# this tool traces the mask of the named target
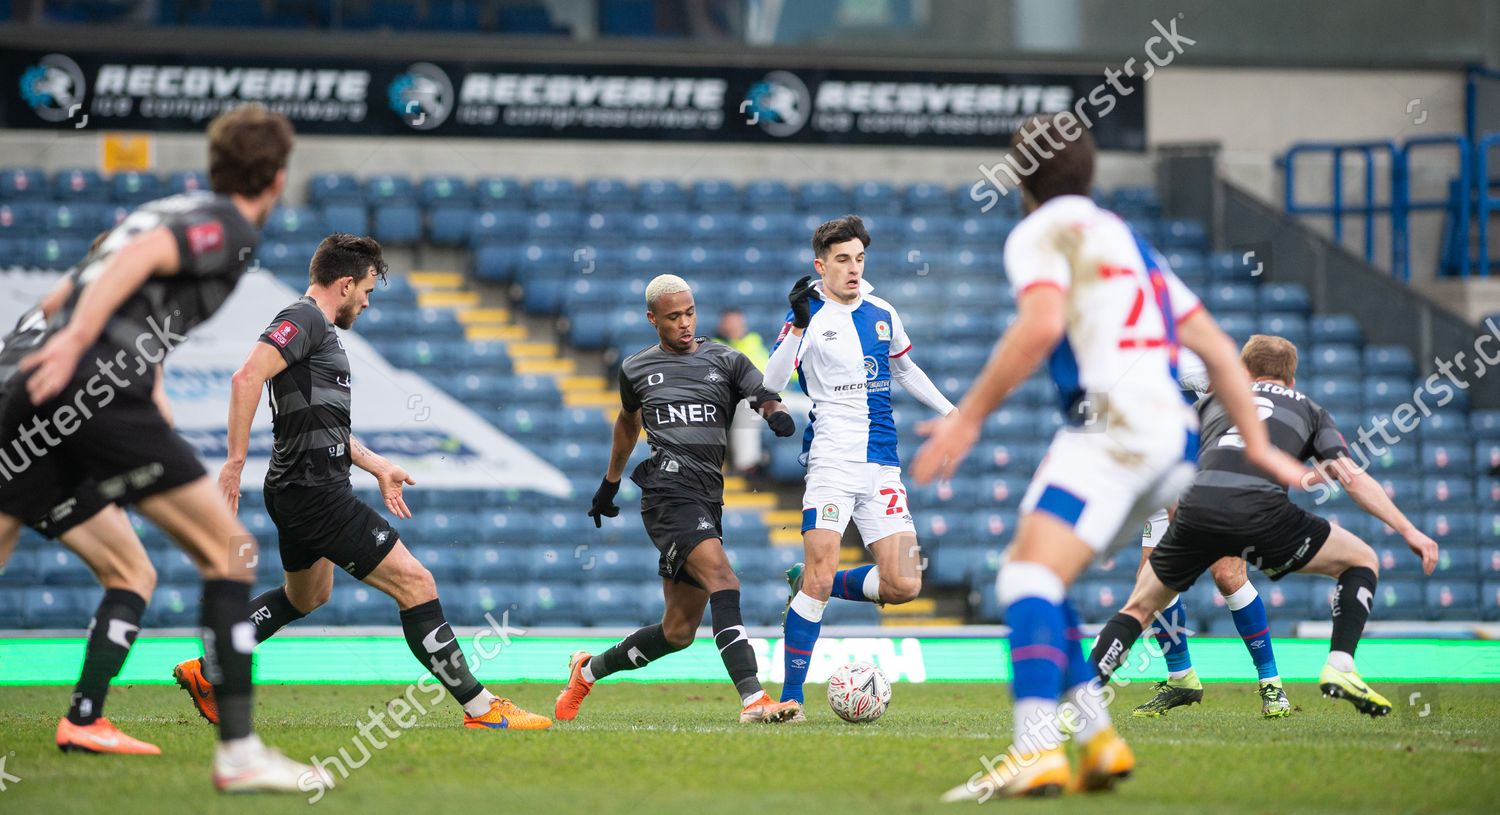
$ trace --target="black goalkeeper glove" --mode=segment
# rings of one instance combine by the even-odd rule
[[[610,481],[606,477],[594,495],[591,507],[587,514],[594,519],[597,528],[602,528],[602,516],[615,517],[619,515],[620,508],[614,504],[614,499],[620,488],[620,481]]]
[[[811,275],[805,275],[795,283],[788,296],[788,300],[793,313],[792,325],[799,329],[805,329],[809,325],[811,317],[810,299],[814,291]]]
[[[778,410],[765,417],[765,421],[777,437],[789,437],[795,433],[795,423],[789,412]]]

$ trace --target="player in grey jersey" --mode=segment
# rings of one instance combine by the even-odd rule
[[[692,644],[706,606],[710,607],[715,643],[742,700],[740,722],[782,722],[801,711],[797,702],[777,702],[764,692],[756,676],[757,666],[741,617],[739,584],[723,548],[721,526],[724,460],[730,424],[740,400],[749,399],[778,437],[793,435],[796,425],[775,394],[766,390],[755,364],[738,351],[697,336],[695,302],[688,283],[674,275],[660,275],[646,289],[647,316],[658,332],[659,343],[626,359],[620,370],[621,411],[616,419],[609,467],[588,513],[597,523],[620,512],[613,502],[627,462],[644,425],[652,455],[636,467],[631,479],[642,489],[642,519],[660,554],[659,567],[666,607],[662,622],[640,629],[597,656],[579,650],[571,656],[569,681],[558,697],[554,714],[558,720],[572,720],[596,681],[615,672],[636,669]]]

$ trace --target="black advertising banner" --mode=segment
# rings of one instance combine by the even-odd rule
[[[216,113],[245,101],[258,101],[291,117],[299,132],[312,134],[488,137],[983,147],[1002,145],[1025,115],[1070,111],[1093,128],[1094,138],[1103,150],[1145,149],[1144,79],[1110,74],[1004,73],[592,65],[258,59],[31,51],[0,54],[5,80],[0,99],[0,127],[35,129],[107,128],[112,130],[199,131]]]

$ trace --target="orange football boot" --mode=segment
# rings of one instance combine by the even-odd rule
[[[157,746],[138,740],[123,733],[106,718],[102,717],[88,725],[76,725],[64,717],[59,722],[56,734],[56,742],[60,750],[67,752],[73,751],[106,754],[139,755],[158,755],[161,751]]]
[[[213,686],[203,675],[201,657],[179,663],[172,672],[177,685],[187,692],[200,715],[209,722],[218,725],[219,719]]]

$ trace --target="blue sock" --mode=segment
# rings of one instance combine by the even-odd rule
[[[1087,658],[1081,644],[1083,635],[1081,629],[1081,619],[1070,600],[1065,600],[1062,607],[1067,643],[1066,651],[1067,665],[1063,687],[1070,689],[1089,682],[1097,677],[1097,671]]]
[[[784,670],[785,676],[780,701],[796,700],[800,703],[804,700],[803,688],[821,626],[821,613],[818,621],[809,620],[799,612],[798,607],[806,596],[799,593],[794,599],[792,608],[788,609],[784,629]]]
[[[1012,603],[1006,608],[1005,619],[1011,630],[1009,638],[1013,679],[1013,693],[1017,700],[1032,698],[1057,700],[1063,689],[1064,670],[1068,665],[1065,614],[1062,605],[1039,597],[1027,596]]]
[[[1180,594],[1161,614],[1162,621],[1156,623],[1156,640],[1166,658],[1169,672],[1186,672],[1192,668],[1186,631],[1187,621],[1187,613]]]
[[[1268,616],[1264,603],[1257,593],[1252,600],[1241,608],[1231,611],[1235,625],[1255,665],[1260,679],[1267,679],[1279,675],[1274,657],[1269,630]]]
[[[867,575],[877,567],[873,564],[867,564],[853,568],[837,571],[834,576],[831,596],[847,600],[870,602],[875,602],[865,595],[863,588]]]

